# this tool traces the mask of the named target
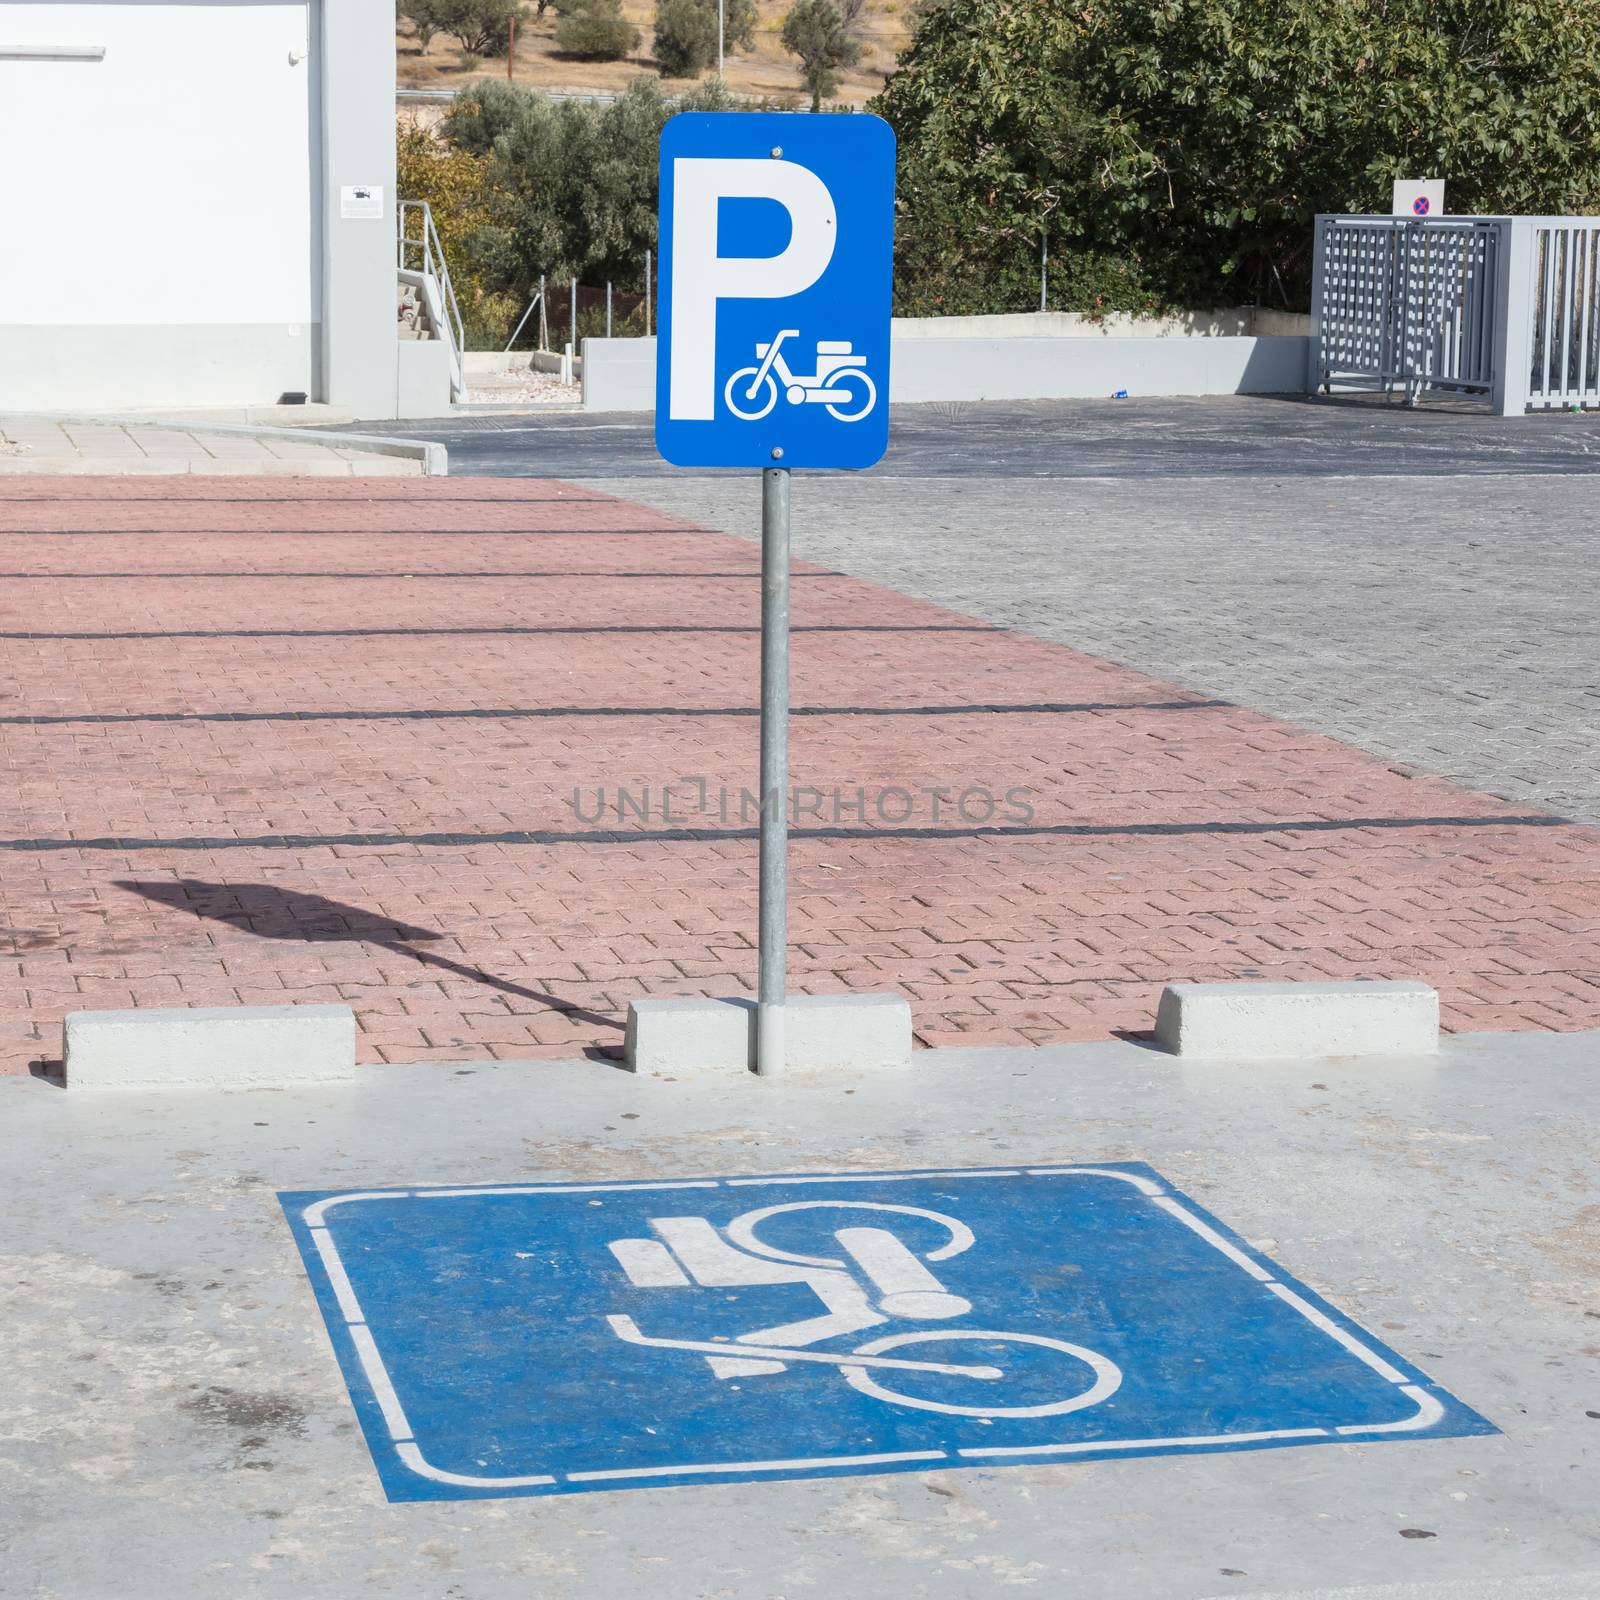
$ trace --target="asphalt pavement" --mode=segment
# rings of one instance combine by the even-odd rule
[[[942,403],[893,407],[889,455],[865,477],[1142,479],[1180,477],[1267,478],[1487,474],[1584,474],[1600,472],[1600,417],[1561,413],[1518,419],[1490,418],[1481,406],[1448,400],[1410,409],[1369,397],[1233,396],[1200,398]],[[461,414],[443,419],[364,426],[366,432],[437,441],[448,446],[453,475],[651,478],[727,476],[719,472],[688,472],[668,466],[655,454],[650,413]]]

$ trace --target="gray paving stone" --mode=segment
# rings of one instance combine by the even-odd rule
[[[1600,580],[1599,485],[1580,474],[1531,476],[1331,477],[798,477],[793,490],[795,554],[995,622],[1105,657],[1334,735],[1404,766],[1441,772],[1465,785],[1590,822],[1600,822],[1600,656],[1594,597]],[[758,536],[759,489],[749,478],[589,478],[586,483],[747,538]]]

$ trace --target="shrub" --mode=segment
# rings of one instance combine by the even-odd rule
[[[671,77],[694,77],[716,63],[718,14],[716,0],[659,0],[654,29],[654,55],[664,75]],[[723,11],[724,51],[753,49],[757,16],[755,0],[725,0]]]
[[[822,99],[832,97],[837,91],[837,69],[855,64],[860,58],[861,48],[851,33],[837,0],[800,0],[785,18],[781,37],[785,48],[800,59],[802,80],[812,96],[812,112],[819,112]]]
[[[555,31],[556,44],[560,50],[571,55],[590,59],[615,60],[625,57],[638,47],[641,36],[638,29],[622,14],[621,0],[571,0],[562,10]]]
[[[474,234],[489,223],[500,200],[488,157],[450,146],[433,131],[406,117],[397,124],[397,191],[400,199],[428,201],[453,282],[462,314],[469,348],[500,349],[526,302],[519,284],[513,293],[490,285],[475,267],[467,244]]]
[[[465,256],[485,284],[519,296],[544,273],[553,284],[574,276],[592,286],[610,280],[621,292],[641,291],[645,251],[655,248],[659,134],[673,110],[732,110],[737,104],[714,79],[699,85],[669,104],[656,77],[640,76],[612,103],[600,106],[551,98],[502,83],[475,83],[461,93],[440,126],[440,137],[457,151],[482,162],[483,187],[493,197],[480,223],[467,233]]]

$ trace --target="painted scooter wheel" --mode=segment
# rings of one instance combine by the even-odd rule
[[[777,384],[770,372],[765,376],[754,400],[749,398],[749,387],[760,368],[752,366],[735,371],[729,378],[725,387],[724,396],[727,407],[735,416],[748,421],[761,420],[773,410],[778,398]]]
[[[962,1329],[946,1329],[895,1335],[860,1346],[855,1354],[867,1356],[906,1351],[907,1347],[966,1341],[1039,1348],[1069,1358],[1075,1366],[1087,1368],[1092,1380],[1088,1386],[1062,1399],[1029,1405],[965,1404],[902,1393],[876,1381],[872,1371],[861,1367],[841,1369],[846,1382],[859,1392],[896,1405],[948,1415],[993,1418],[1028,1418],[1059,1415],[1099,1404],[1116,1391],[1124,1376],[1117,1365],[1097,1352],[1046,1336],[1015,1332]]]
[[[847,410],[832,402],[826,403],[825,408],[835,419],[845,422],[853,422],[866,416],[873,408],[876,402],[876,390],[872,380],[865,371],[851,370],[835,374],[829,380],[830,387],[838,388],[853,382],[861,385],[864,389],[864,399],[856,409]]]

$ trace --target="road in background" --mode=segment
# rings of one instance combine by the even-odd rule
[[[1600,419],[1559,413],[1525,419],[1500,419],[1455,402],[1408,409],[1363,398],[1213,397],[1180,399],[952,403],[893,407],[890,452],[871,477],[1138,479],[1190,476],[1239,478],[1323,476],[1600,473]],[[371,425],[366,431],[445,442],[456,475],[661,478],[711,475],[666,466],[655,454],[651,414],[565,412],[548,415],[466,415],[431,421]]]

